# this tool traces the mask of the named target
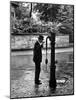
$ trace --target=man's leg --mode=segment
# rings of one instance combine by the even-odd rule
[[[40,63],[35,63],[35,83],[38,83],[39,81],[40,69]]]
[[[38,80],[39,82],[40,71],[41,71],[40,64],[39,62],[38,65],[39,66],[38,69]]]

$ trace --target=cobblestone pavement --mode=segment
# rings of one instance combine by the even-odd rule
[[[42,83],[41,85],[35,85],[34,82],[34,78],[35,74],[34,76],[35,71],[34,64],[29,62],[31,58],[29,55],[29,58],[26,56],[12,56],[11,63],[11,78],[10,76],[11,80],[11,98],[15,98],[28,97],[36,97],[49,96],[66,95],[70,94],[74,94],[73,85],[73,54],[72,52],[70,53],[60,53],[56,54],[56,59],[57,57],[58,62],[56,69],[56,77],[57,85],[56,90],[52,90],[49,86],[49,74],[50,70],[49,65],[48,63],[47,69],[44,63],[42,63],[40,77],[40,79]],[[28,61],[27,63],[26,59],[30,59]]]

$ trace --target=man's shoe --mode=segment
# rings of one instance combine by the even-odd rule
[[[35,82],[35,84],[39,85],[43,83],[40,82]]]

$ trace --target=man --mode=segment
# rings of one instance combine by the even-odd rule
[[[35,84],[39,84],[38,85],[42,83],[40,81],[39,78],[41,68],[40,67],[42,60],[42,52],[43,42],[43,38],[45,38],[41,35],[39,35],[38,40],[38,42],[37,40],[34,46],[33,56],[33,60],[35,64]]]

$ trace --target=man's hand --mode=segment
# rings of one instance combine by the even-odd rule
[[[44,41],[41,43],[41,47],[43,47]]]

